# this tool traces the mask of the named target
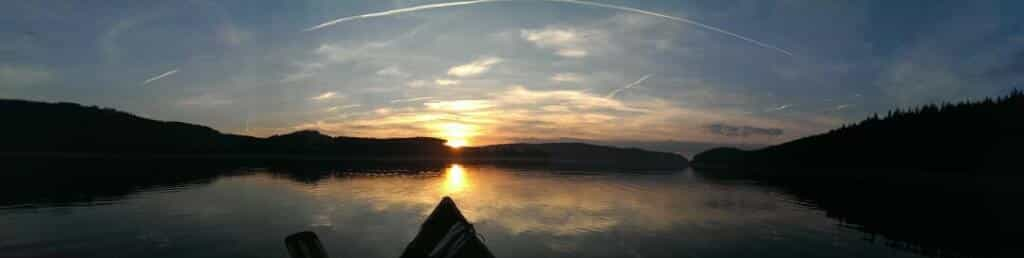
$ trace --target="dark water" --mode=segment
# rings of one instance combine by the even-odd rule
[[[782,192],[743,181],[719,181],[706,179],[690,171],[647,173],[618,173],[611,171],[563,171],[552,169],[443,165],[415,173],[389,173],[387,169],[322,173],[308,171],[283,173],[274,168],[220,169],[217,177],[195,176],[190,171],[167,169],[156,176],[134,176],[140,183],[111,183],[109,179],[72,176],[65,180],[35,175],[6,179],[0,219],[0,257],[287,257],[282,238],[293,232],[308,230],[318,233],[331,257],[396,257],[416,232],[421,222],[443,195],[452,196],[498,257],[916,257],[914,253],[886,246],[884,237],[869,235],[842,223]],[[89,170],[72,173],[89,174]]]

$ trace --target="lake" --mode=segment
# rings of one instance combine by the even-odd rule
[[[308,230],[318,233],[331,257],[397,257],[417,232],[420,223],[443,196],[451,196],[497,257],[916,257],[915,253],[889,247],[884,237],[867,234],[843,223],[777,189],[741,180],[708,179],[692,171],[632,171],[564,170],[555,168],[444,164],[421,169],[400,168],[334,169],[329,167],[307,168],[213,168],[197,173],[195,168],[149,168],[161,166],[150,164],[144,168],[123,167],[118,169],[135,173],[130,179],[109,175],[90,175],[96,168],[65,168],[65,176],[43,176],[27,173],[23,177],[6,178],[0,218],[0,257],[288,257],[282,238],[291,233]]]

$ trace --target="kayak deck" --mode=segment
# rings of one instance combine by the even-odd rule
[[[452,258],[493,258],[493,255],[480,239],[473,227],[460,212],[452,199],[445,196],[422,225],[420,231],[405,249],[401,256],[403,258],[433,258],[437,257]]]
[[[422,224],[419,232],[408,245],[401,255],[402,258],[490,258],[494,257],[478,236],[474,228],[465,218],[458,209],[452,199],[445,196],[438,205]],[[293,234],[285,238],[285,242],[289,255],[293,258],[328,258],[326,251],[315,233],[307,231]]]

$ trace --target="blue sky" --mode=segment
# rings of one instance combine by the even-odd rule
[[[1024,83],[1024,19],[1014,10],[1024,10],[1021,1],[635,1],[605,0],[592,2],[519,0],[485,2],[351,20],[307,31],[311,27],[340,18],[446,2],[442,1],[214,1],[110,1],[94,2],[41,0],[4,2],[0,14],[0,98],[63,101],[117,108],[151,118],[204,124],[226,132],[263,136],[303,129],[317,129],[328,134],[377,137],[434,136],[480,144],[525,140],[574,138],[607,141],[691,141],[725,143],[775,143],[827,130],[891,108],[1004,94]],[[689,19],[744,38],[657,15]]]

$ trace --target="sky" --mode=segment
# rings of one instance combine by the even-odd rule
[[[312,128],[334,136],[387,137],[433,136],[468,145],[573,139],[609,142],[697,142],[723,144],[772,144],[823,132],[893,108],[1002,95],[1024,85],[1024,1],[828,1],[810,0],[750,1],[494,0],[454,2],[417,0],[315,0],[259,1],[255,0],[85,1],[5,1],[0,7],[0,98],[75,103],[114,108],[149,118],[203,124],[228,133],[265,136]]]

